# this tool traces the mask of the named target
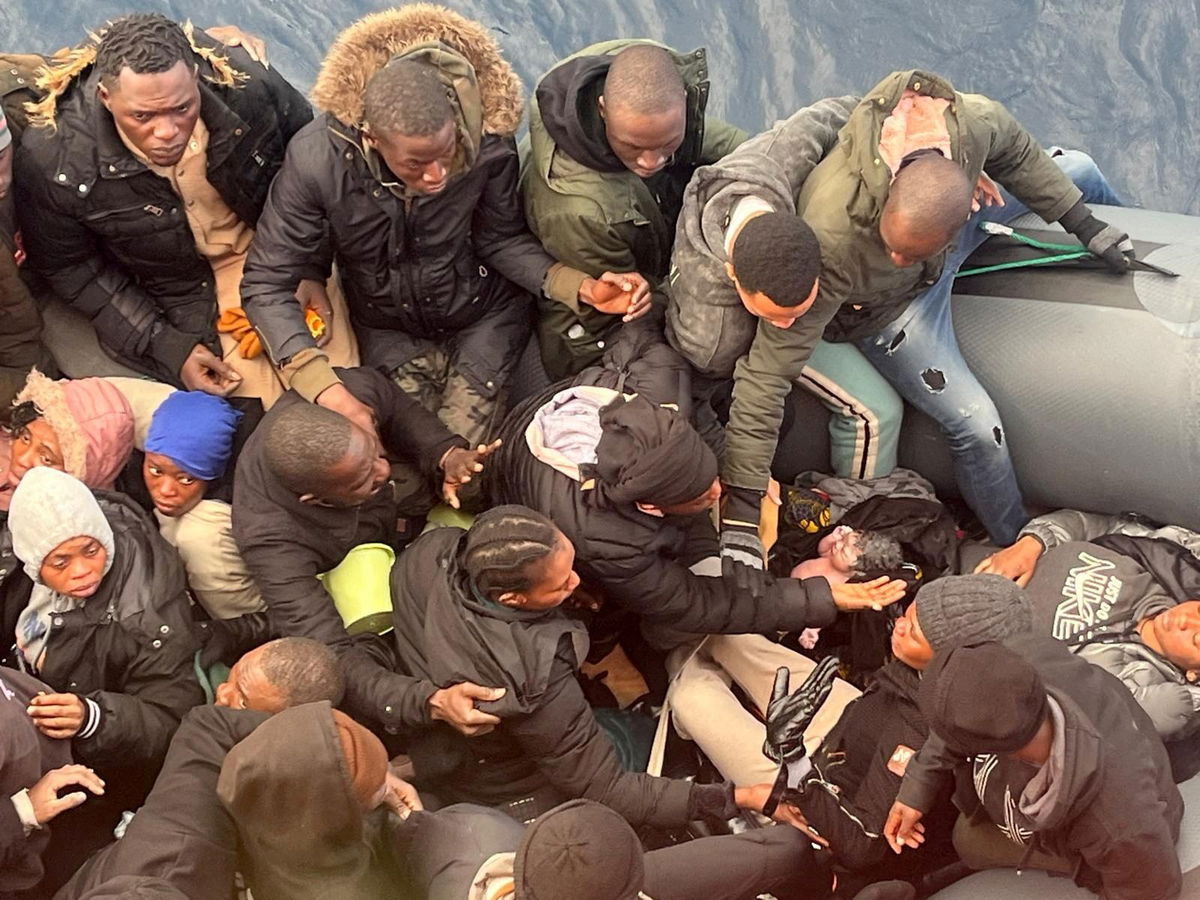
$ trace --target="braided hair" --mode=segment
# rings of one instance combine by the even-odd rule
[[[477,517],[468,532],[462,554],[462,564],[472,584],[487,597],[496,601],[503,593],[527,591],[535,585],[536,577],[532,570],[536,564],[550,556],[559,546],[560,532],[551,520],[529,508],[517,505],[504,505],[490,509]]]
[[[111,90],[125,67],[129,67],[136,74],[159,73],[168,71],[181,61],[191,67],[195,65],[195,56],[192,46],[180,25],[157,13],[138,13],[119,18],[110,25],[99,43],[96,53],[96,67],[104,84]]]

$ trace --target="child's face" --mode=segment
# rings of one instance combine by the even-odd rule
[[[1200,671],[1200,601],[1193,600],[1182,603],[1152,618],[1152,628],[1165,656],[1174,664],[1188,671]]]

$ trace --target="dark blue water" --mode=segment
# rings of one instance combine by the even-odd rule
[[[1041,141],[1089,149],[1129,201],[1154,209],[1200,213],[1200,0],[700,0],[470,0],[449,5],[493,28],[528,88],[554,60],[593,41],[621,36],[650,36],[683,48],[708,47],[713,87],[711,111],[754,132],[817,97],[866,90],[890,70],[921,66],[949,76],[959,89],[982,92],[1005,102]],[[357,0],[141,0],[6,0],[0,7],[0,48],[17,51],[43,51],[79,41],[86,29],[124,11],[155,10],[202,25],[235,23],[268,39],[273,63],[299,86],[310,87],[325,49],[340,30],[359,15],[388,5]]]

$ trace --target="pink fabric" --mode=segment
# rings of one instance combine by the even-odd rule
[[[946,158],[951,158],[951,144],[944,114],[949,105],[949,100],[915,93],[910,89],[905,91],[893,112],[884,122],[881,131],[879,150],[881,157],[894,175],[903,157],[916,150],[931,148],[940,150]]]
[[[79,477],[90,488],[112,489],[116,477],[128,461],[134,446],[134,421],[132,411],[124,395],[116,388],[101,378],[62,381],[67,406],[86,442],[86,453],[84,470]]]

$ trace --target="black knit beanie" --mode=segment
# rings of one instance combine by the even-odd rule
[[[996,641],[970,645],[960,645],[936,654],[923,673],[918,693],[918,706],[930,725],[953,750],[968,756],[989,753],[1007,753],[1023,748],[1034,737],[1049,711],[1048,699],[1044,683],[1036,670],[1016,652]]]
[[[602,492],[612,502],[619,504],[640,502],[662,507],[694,500],[710,488],[718,473],[716,457],[689,422],[677,411],[659,406],[640,396],[629,398],[619,396],[600,411],[602,435],[596,449],[597,459],[595,470]]]
[[[1032,628],[1032,612],[1026,593],[1012,581],[996,574],[943,576],[922,586],[916,596],[916,617],[921,631],[935,652],[947,649],[953,645],[1002,640],[1010,635],[1029,632]]]
[[[515,900],[635,900],[644,884],[643,848],[631,826],[614,810],[591,800],[575,800],[562,804],[539,817],[527,828],[515,855],[514,866]]]

